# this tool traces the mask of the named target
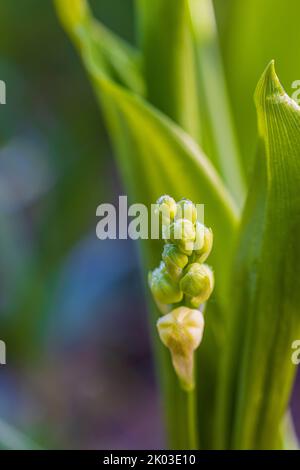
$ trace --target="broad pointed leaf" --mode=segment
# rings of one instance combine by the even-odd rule
[[[279,436],[280,424],[287,409],[296,368],[292,361],[292,342],[300,337],[300,138],[300,108],[284,91],[276,75],[273,62],[267,68],[259,82],[255,95],[258,117],[260,149],[248,200],[243,217],[240,242],[230,299],[235,318],[227,342],[228,347],[222,371],[220,401],[219,445],[223,447],[244,448],[276,448],[280,446]]]

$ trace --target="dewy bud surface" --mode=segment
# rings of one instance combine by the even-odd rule
[[[160,214],[160,216],[163,226],[172,224],[171,223],[175,218],[177,211],[177,205],[174,199],[168,195],[164,195],[159,198],[156,203],[158,207],[157,208]]]
[[[190,220],[186,219],[177,219],[171,224],[170,229],[170,237],[171,241],[179,247],[182,251],[188,255],[192,254],[195,239],[196,235],[195,226]]]

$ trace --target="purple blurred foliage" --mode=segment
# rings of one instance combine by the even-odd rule
[[[129,241],[98,241],[94,235],[89,235],[75,247],[65,261],[61,271],[51,309],[50,322],[47,326],[48,337],[46,351],[35,365],[30,364],[23,371],[7,365],[6,374],[1,376],[0,397],[0,414],[20,429],[31,430],[32,436],[47,447],[81,449],[155,449],[164,447],[163,427],[150,346],[147,321],[147,310],[144,301],[134,244]]]

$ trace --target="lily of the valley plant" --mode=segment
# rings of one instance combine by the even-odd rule
[[[208,300],[212,292],[214,284],[214,276],[212,270],[204,262],[209,255],[212,247],[212,232],[197,220],[197,209],[193,203],[184,199],[177,204],[170,196],[163,196],[157,201],[162,223],[163,234],[166,241],[162,255],[162,260],[157,268],[149,273],[149,283],[153,296],[162,315],[157,324],[159,334],[162,341],[170,350],[174,367],[179,378],[183,389],[190,391],[194,389],[194,351],[200,344],[202,339],[204,326],[204,318],[202,313],[198,308]]]
[[[160,203],[175,205],[169,240],[164,245],[156,240],[141,242],[145,286],[148,278],[153,295],[149,300],[154,349],[170,448],[279,449],[295,445],[289,411],[289,404],[296,368],[291,359],[291,345],[300,335],[300,108],[285,92],[275,72],[274,63],[270,62],[258,83],[255,94],[258,128],[258,150],[252,166],[252,176],[246,184],[242,155],[256,145],[249,130],[247,146],[239,152],[236,136],[218,47],[217,30],[212,2],[207,0],[135,0],[139,39],[137,48],[126,43],[95,19],[86,0],[55,0],[57,11],[63,25],[77,47],[93,85],[107,125],[125,187],[131,199],[149,205],[165,194]],[[200,229],[207,238],[197,251],[193,246],[198,229],[193,213],[185,221],[176,214],[183,198],[188,198],[187,204],[205,203],[205,225]],[[186,238],[179,240],[171,235],[175,224],[185,227]],[[213,231],[214,241],[208,265],[205,260],[211,249]],[[253,12],[253,25],[257,17]]]

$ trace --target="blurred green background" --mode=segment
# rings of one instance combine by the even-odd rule
[[[159,448],[165,446],[163,427],[149,344],[146,308],[142,293],[135,243],[128,241],[98,241],[95,234],[97,206],[103,202],[116,202],[119,194],[126,194],[120,183],[109,143],[91,87],[75,51],[60,27],[51,0],[2,0],[0,7],[0,78],[7,84],[7,104],[0,108],[0,337],[7,345],[7,366],[0,366],[0,447],[20,447],[29,445],[22,433],[42,447],[53,448]],[[289,14],[280,1],[275,2],[283,13],[272,18],[273,35],[267,34],[264,25],[270,21],[271,0],[264,0],[265,8],[258,14],[260,1],[215,0],[221,50],[245,171],[249,175],[256,145],[256,121],[252,95],[259,76],[270,59],[276,58],[279,74],[288,93],[292,93],[291,83],[300,78],[298,29],[299,1],[289,0]],[[92,0],[91,4],[97,16],[108,26],[130,42],[135,42],[134,4],[132,0]],[[300,409],[295,390],[294,412],[300,422]],[[284,31],[285,41],[279,40]]]

